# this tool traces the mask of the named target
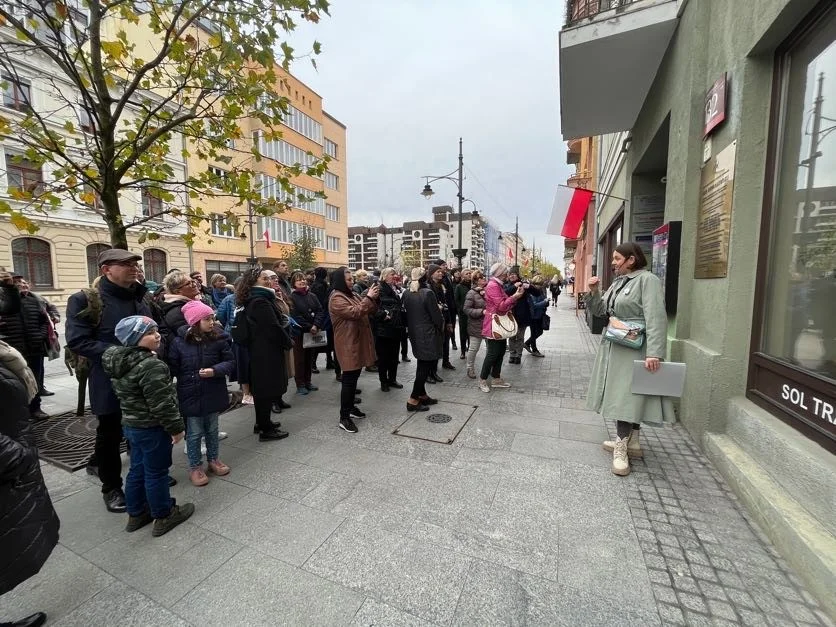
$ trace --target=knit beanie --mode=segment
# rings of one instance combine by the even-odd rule
[[[151,330],[157,328],[157,323],[150,317],[139,315],[125,317],[117,323],[114,333],[117,339],[125,346],[136,346],[142,337]]]
[[[508,266],[501,262],[497,262],[492,265],[490,269],[490,273],[492,277],[498,277],[508,271]]]
[[[439,265],[432,263],[431,263],[427,266],[427,270],[426,274],[428,278],[431,278],[433,274],[437,271],[441,269]]]
[[[193,326],[203,319],[214,314],[214,310],[203,302],[198,300],[192,300],[183,305],[181,310],[186,321],[189,326]]]
[[[409,288],[411,293],[417,292],[419,288],[420,284],[420,280],[424,275],[424,268],[416,267],[411,270],[411,282]]]

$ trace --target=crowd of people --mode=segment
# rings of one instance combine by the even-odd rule
[[[254,406],[254,431],[262,443],[289,437],[273,417],[292,407],[285,399],[291,379],[299,397],[319,391],[312,379],[320,353],[341,384],[337,427],[357,434],[355,419],[365,418],[358,383],[362,370],[376,373],[383,393],[406,387],[398,379],[399,362],[410,361],[408,345],[417,364],[405,411],[424,412],[439,401],[428,394],[427,385],[443,382],[438,370],[456,370],[450,358],[457,350],[469,376],[483,393],[512,386],[501,376],[507,350],[509,364],[520,364],[524,351],[542,359],[536,340],[549,328],[548,304],[556,304],[562,284],[557,277],[523,279],[515,269],[497,262],[488,269],[450,270],[442,259],[411,270],[406,279],[390,267],[371,274],[342,267],[291,271],[286,261],[250,268],[230,286],[225,276],[215,273],[204,286],[202,273],[171,270],[159,286],[145,281],[138,254],[114,248],[99,255],[100,277],[68,299],[66,314],[66,351],[87,366],[91,409],[98,419],[94,451],[87,470],[99,477],[107,511],[128,514],[128,533],[153,524],[152,536],[162,536],[194,513],[193,503],[178,504],[170,495],[173,445],[185,439],[190,481],[197,487],[232,471],[220,458],[219,414],[230,407],[229,381],[240,385],[240,402]],[[2,571],[0,594],[39,570],[57,540],[58,521],[41,477],[30,421],[46,418],[40,407],[45,356],[54,357],[57,309],[31,291],[25,279],[0,270],[0,380],[4,401],[0,409],[0,477],[29,477],[28,487],[18,493],[16,483],[3,482],[0,503],[29,503],[19,519],[3,518],[2,548],[16,553],[22,565],[14,577]],[[647,370],[656,371],[665,353],[666,321],[660,281],[646,269],[647,262],[640,246],[629,242],[616,247],[612,262],[616,281],[601,295],[598,277],[590,278],[586,304],[596,315],[641,323],[632,328],[645,340],[629,346],[601,341],[588,392],[588,407],[617,422],[617,438],[602,445],[613,452],[613,473],[624,476],[630,472],[629,458],[642,456],[638,435],[641,423],[656,425],[674,416],[670,398],[632,394],[628,376],[635,358],[644,359]],[[124,437],[129,444],[130,468],[123,483],[120,448]],[[26,618],[40,625],[41,614]],[[476,361],[485,345],[481,366]]]

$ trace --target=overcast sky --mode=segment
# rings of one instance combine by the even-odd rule
[[[437,194],[429,201],[420,196],[424,175],[445,175],[457,167],[458,137],[464,137],[465,195],[502,230],[513,231],[515,214],[528,246],[534,237],[548,259],[562,268],[562,238],[544,234],[558,181],[564,184],[571,168],[565,164],[566,147],[560,138],[557,57],[557,36],[563,17],[563,3],[558,0],[360,0],[333,0],[330,17],[315,26],[302,28],[291,38],[298,51],[308,49],[314,37],[324,45],[315,71],[307,61],[299,61],[291,71],[324,98],[324,108],[348,127],[348,162],[349,225],[399,225],[406,220],[430,220],[432,205],[456,204],[456,188],[452,182],[440,181],[432,185]]]

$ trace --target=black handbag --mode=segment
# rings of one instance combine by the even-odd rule
[[[542,329],[547,332],[550,328],[551,317],[546,313],[543,314],[542,323]]]

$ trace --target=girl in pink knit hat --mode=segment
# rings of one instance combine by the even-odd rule
[[[228,407],[227,376],[233,374],[234,360],[229,337],[215,320],[214,310],[201,301],[195,300],[187,303],[181,308],[188,326],[181,327],[169,354],[169,363],[173,374],[177,379],[177,388],[180,410],[186,424],[187,453],[189,461],[191,482],[196,486],[205,486],[209,480],[202,462],[201,439],[205,437],[208,473],[223,477],[230,472],[230,468],[219,460],[218,418],[221,411]]]

